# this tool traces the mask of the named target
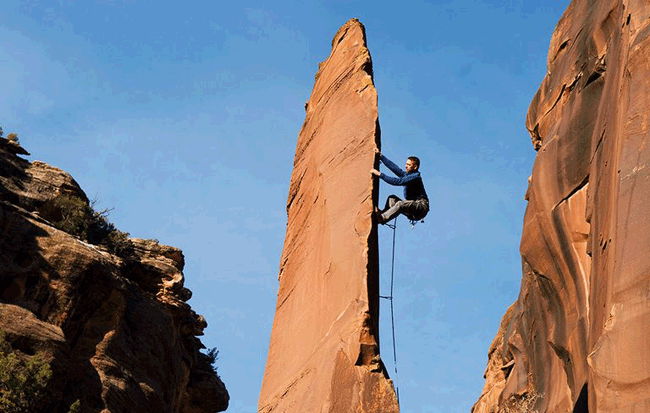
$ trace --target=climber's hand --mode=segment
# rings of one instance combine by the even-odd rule
[[[378,176],[382,173],[376,169],[375,170],[374,168],[370,170],[370,173],[374,175]]]

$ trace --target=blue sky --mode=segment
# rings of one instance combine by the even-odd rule
[[[523,198],[535,153],[524,125],[526,110],[545,73],[550,35],[568,0],[404,1],[259,1],[4,1],[0,13],[0,122],[6,133],[16,132],[32,157],[69,171],[101,208],[114,208],[109,218],[123,231],[184,249],[186,285],[195,293],[189,304],[209,321],[203,344],[220,349],[218,369],[231,394],[230,412],[255,412],[269,341],[278,284],[277,275],[286,224],[285,208],[294,151],[317,66],[329,54],[331,39],[341,25],[354,16],[365,24],[374,66],[384,153],[400,164],[410,155],[417,154],[433,208],[424,222],[411,231],[403,219],[398,224],[394,293],[400,394],[403,412],[467,412],[481,393],[488,348],[506,308],[517,298],[521,274],[518,250],[525,204]],[[380,237],[383,294],[389,286],[391,232],[382,226]],[[382,306],[382,353],[391,374],[393,369],[388,306]],[[400,190],[382,184],[381,199]]]

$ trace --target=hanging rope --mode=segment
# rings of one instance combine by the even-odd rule
[[[399,394],[398,375],[396,353],[395,327],[394,316],[393,295],[394,275],[395,255],[395,251],[396,231],[397,217],[392,224],[385,224],[393,230],[392,249],[391,277],[390,286],[390,296],[380,296],[380,298],[386,299],[390,301],[392,335],[393,353],[394,362],[395,380],[394,379],[395,384],[398,406],[399,404]]]

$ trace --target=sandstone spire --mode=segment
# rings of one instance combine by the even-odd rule
[[[525,217],[521,248],[523,275],[519,299],[507,312],[490,350],[484,391],[472,410],[476,413],[499,411],[580,412],[624,412],[647,411],[650,404],[650,353],[646,350],[650,337],[650,303],[648,294],[650,282],[650,135],[649,131],[650,105],[650,6],[646,0],[573,0],[560,20],[552,37],[548,60],[548,72],[529,109],[527,123],[537,154],[526,197],[529,201]]]
[[[268,357],[258,407],[259,413],[284,412],[399,412],[395,392],[379,356],[378,337],[378,268],[377,233],[372,222],[371,214],[378,195],[376,183],[368,172],[376,164],[373,149],[379,146],[377,95],[372,78],[372,66],[363,26],[356,20],[350,20],[335,35],[330,56],[319,67],[313,91],[306,107],[307,115],[298,140],[287,206],[288,218],[287,230],[280,268],[278,297]]]

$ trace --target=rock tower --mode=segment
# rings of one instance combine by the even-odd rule
[[[346,413],[351,412],[399,412],[396,396],[379,355],[378,334],[378,314],[379,302],[377,230],[373,225],[372,212],[378,196],[378,184],[368,172],[376,165],[374,150],[380,143],[376,90],[373,83],[371,58],[367,48],[364,27],[356,20],[350,20],[338,31],[333,40],[331,54],[319,67],[312,94],[306,106],[306,118],[298,139],[287,205],[288,220],[286,237],[280,267],[278,296],[268,357],[258,407],[259,413],[308,412]]]

